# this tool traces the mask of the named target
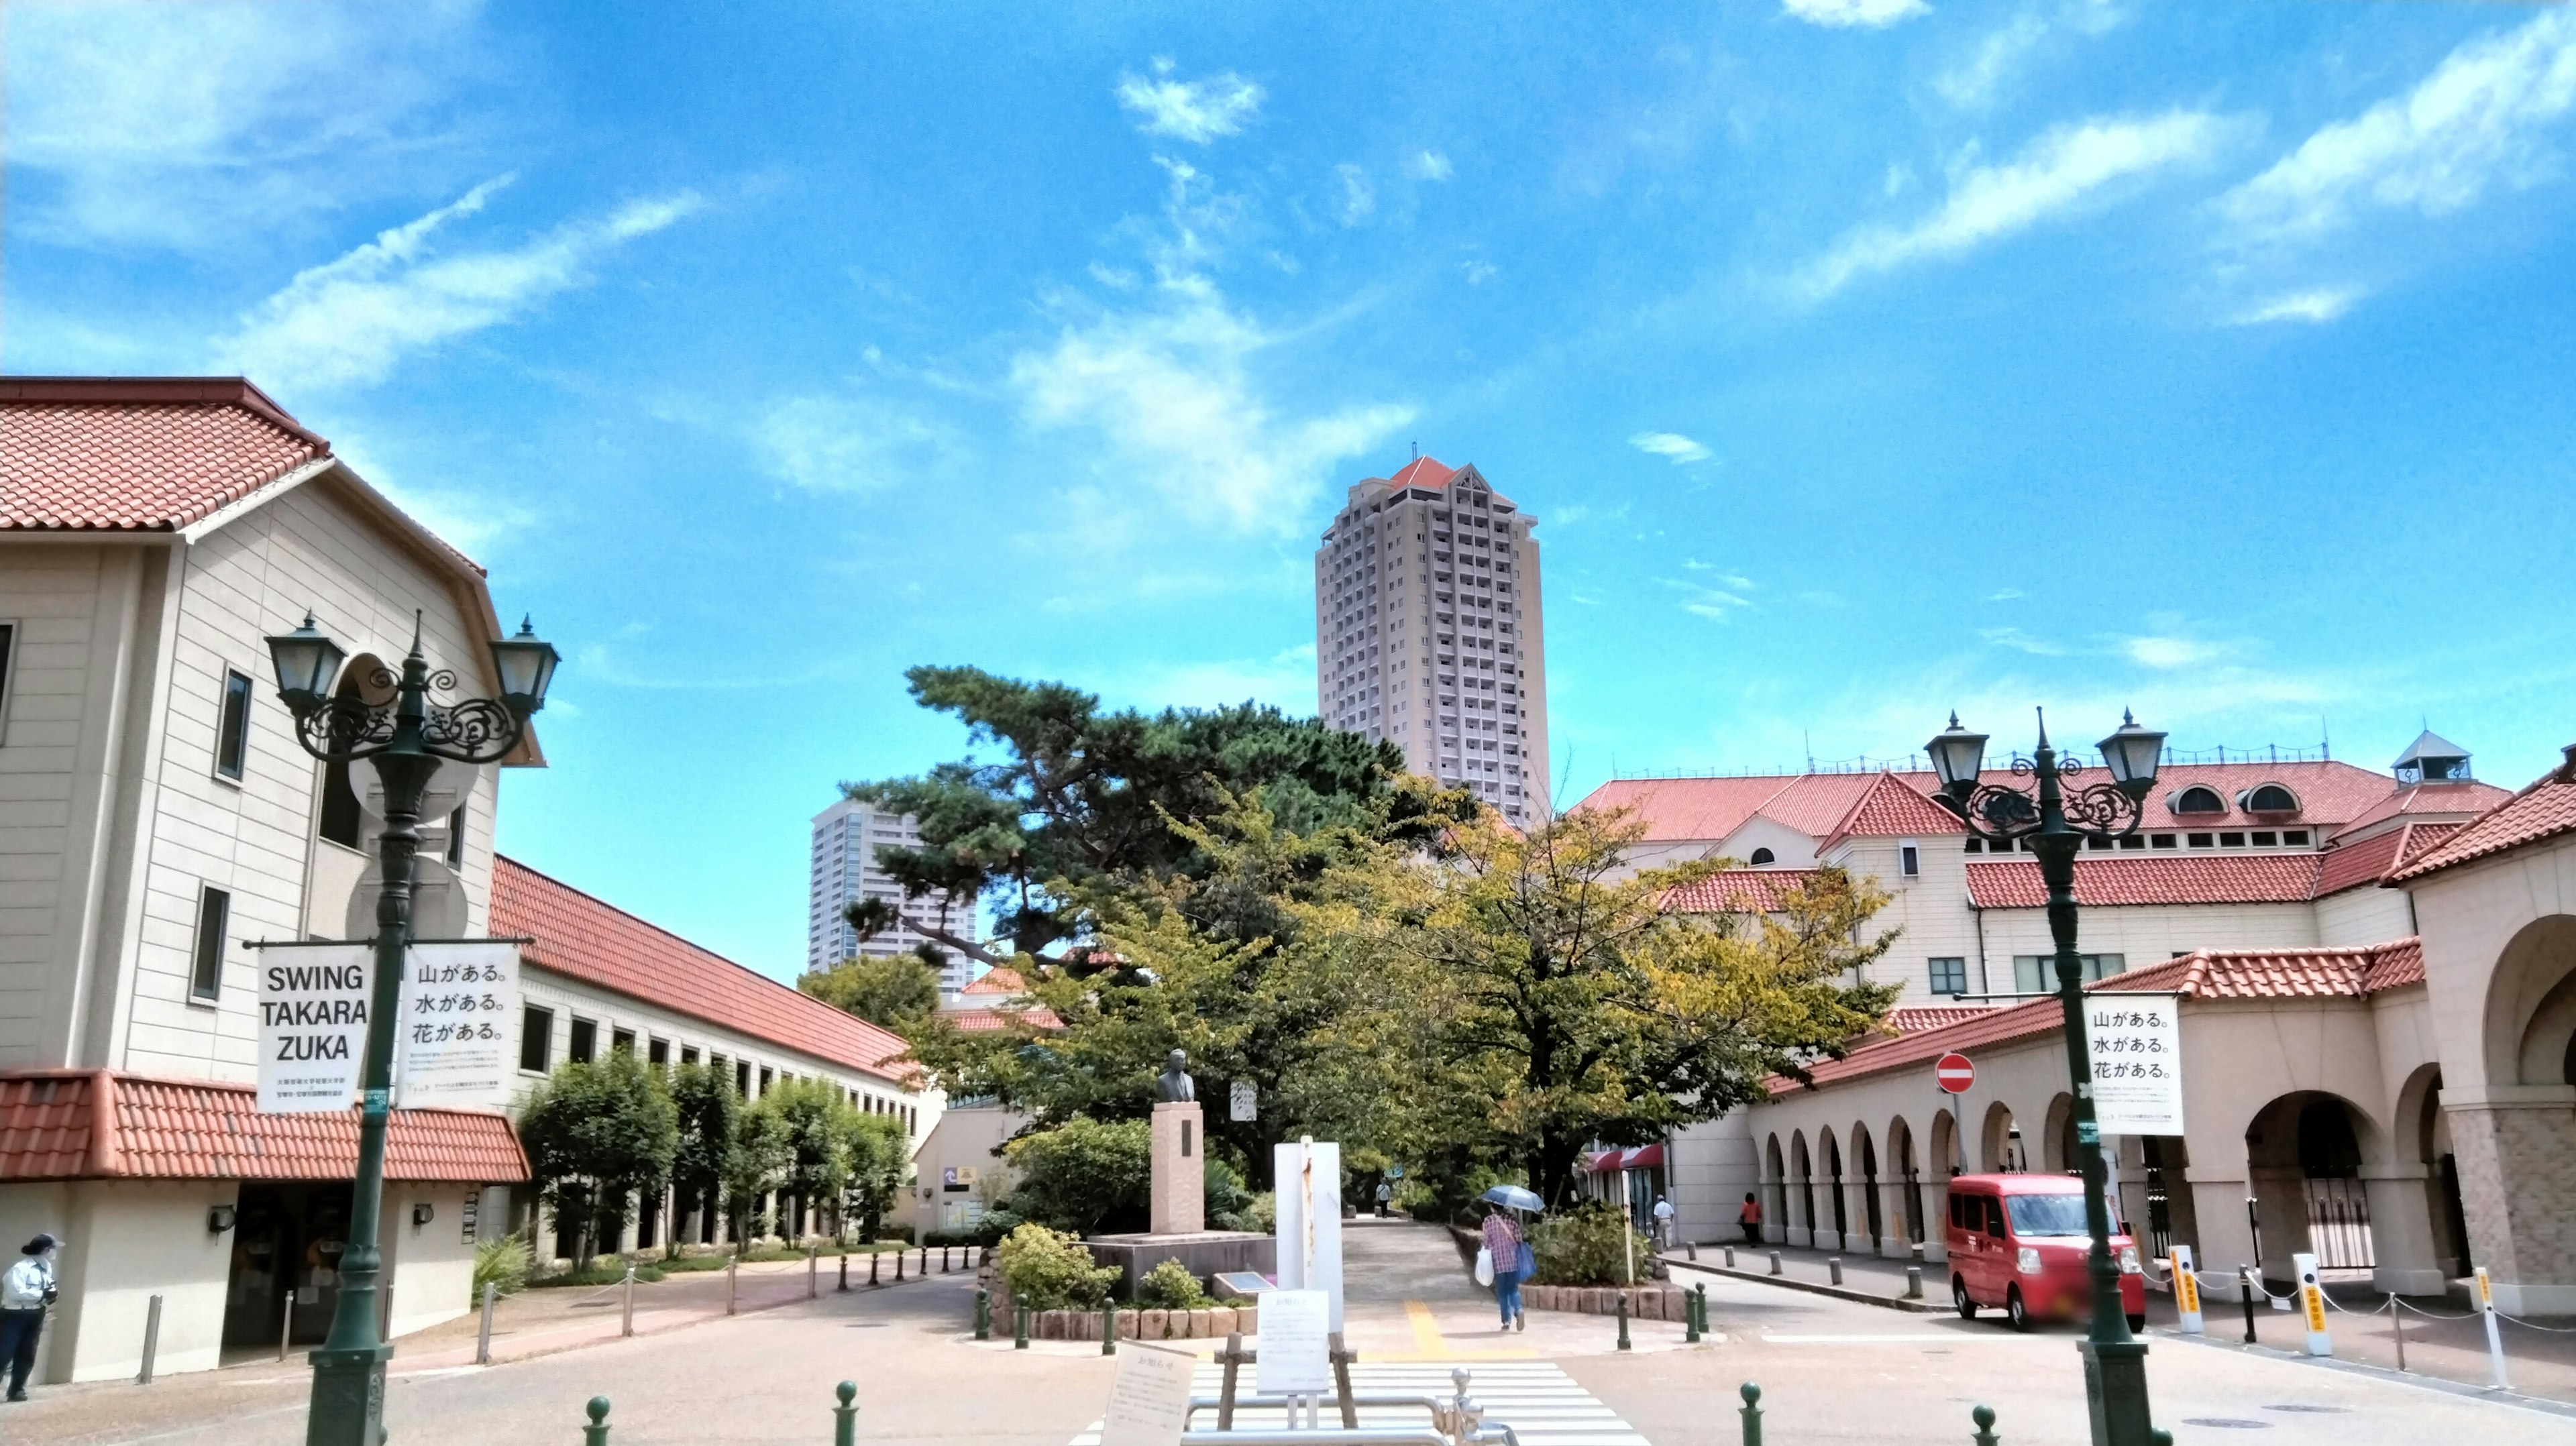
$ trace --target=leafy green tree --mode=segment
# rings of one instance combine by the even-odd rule
[[[1148,1225],[1151,1158],[1150,1124],[1142,1120],[1105,1123],[1077,1116],[1054,1128],[1020,1136],[1004,1147],[1018,1179],[1009,1201],[1014,1211],[1027,1219],[1079,1234],[1144,1230]]]
[[[886,1215],[893,1210],[911,1173],[911,1135],[898,1116],[853,1112],[847,1140],[850,1163],[844,1198],[845,1218],[856,1222],[862,1240],[878,1239]]]
[[[670,1080],[677,1130],[672,1173],[676,1213],[711,1212],[720,1208],[742,1105],[730,1072],[704,1064],[686,1063],[675,1069]],[[677,1230],[670,1233],[668,1251],[676,1255],[681,1242]]]
[[[826,969],[807,973],[796,982],[801,991],[871,1023],[901,1032],[938,1009],[939,983],[936,971],[916,953],[904,953],[891,956],[857,956]]]
[[[1401,749],[1251,703],[1211,710],[1103,711],[1096,697],[1060,683],[1025,683],[968,667],[917,667],[906,673],[915,701],[963,721],[973,745],[997,745],[1001,756],[948,762],[916,777],[844,784],[847,796],[919,820],[921,847],[877,849],[876,864],[905,887],[901,919],[938,944],[990,964],[1016,963],[970,937],[979,901],[994,908],[1002,935],[1026,956],[1080,936],[1096,888],[1189,874],[1205,866],[1192,841],[1169,825],[1203,819],[1222,808],[1228,794],[1253,794],[1295,829],[1355,819],[1403,773]],[[853,909],[851,919],[864,935],[893,925],[898,910],[882,905]]]
[[[602,1060],[563,1063],[531,1093],[517,1127],[543,1202],[561,1220],[580,1221],[577,1268],[587,1269],[601,1241],[619,1241],[639,1197],[659,1192],[671,1174],[677,1142],[677,1115],[660,1073],[637,1059],[631,1050],[613,1050]]]
[[[1664,907],[1668,891],[1719,871],[1722,860],[1630,873],[1623,859],[1644,830],[1626,813],[1580,811],[1521,832],[1482,822],[1453,830],[1439,868],[1380,861],[1354,883],[1367,898],[1358,915],[1382,951],[1402,1005],[1376,1039],[1390,1051],[1410,1054],[1424,1084],[1405,1096],[1413,1159],[1464,1145],[1471,1158],[1515,1161],[1551,1205],[1571,1199],[1579,1155],[1588,1143],[1641,1143],[1757,1098],[1772,1074],[1800,1075],[1808,1060],[1838,1055],[1892,1003],[1897,987],[1862,982],[1864,966],[1886,954],[1898,931],[1868,932],[1868,922],[1888,897],[1873,884],[1828,866],[1784,902],[1780,918],[1681,915]]]
[[[783,1118],[774,1111],[761,1111],[756,1105],[739,1111],[733,1139],[725,1157],[724,1183],[732,1236],[738,1243],[771,1233],[776,1224],[761,1211],[764,1198],[782,1185],[793,1161],[794,1147]]]
[[[767,1118],[768,1128],[783,1145],[783,1161],[775,1177],[777,1185],[818,1211],[827,1203],[838,1200],[850,1176],[852,1144],[862,1114],[842,1096],[839,1090],[825,1081],[803,1078],[778,1081],[753,1107],[753,1114]]]

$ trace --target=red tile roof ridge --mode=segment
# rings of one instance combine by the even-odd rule
[[[1847,811],[1816,850],[1820,856],[1850,837],[1882,837],[1921,834],[1964,834],[1966,826],[1937,801],[1892,771],[1882,771]]]
[[[295,1179],[354,1177],[360,1119],[354,1110],[265,1115],[257,1110],[255,1084],[102,1070],[0,1070],[0,1179],[140,1178]],[[405,1108],[391,1112],[387,1148],[387,1179],[514,1184],[530,1177],[525,1155],[506,1116],[493,1112]],[[35,1086],[67,1082],[73,1088],[48,1090],[39,1102]]]
[[[1717,871],[1701,879],[1666,891],[1658,905],[1666,911],[1688,913],[1727,913],[1756,912],[1777,912],[1781,896],[1804,885],[1819,871],[1815,868],[1738,867]]]
[[[54,376],[0,376],[0,404],[184,404],[240,406],[316,447],[324,455],[332,451],[329,441],[305,427],[254,383],[241,376]]]
[[[2315,897],[2323,856],[2311,853],[2078,857],[2074,887],[2079,905],[2105,907],[2142,905],[2305,902]],[[1972,909],[2043,908],[2047,894],[2035,859],[1970,861],[1966,873]]]
[[[921,1074],[919,1065],[896,1063],[911,1047],[899,1036],[712,951],[628,911],[507,856],[496,854],[492,896],[492,932],[533,937],[537,944],[522,947],[523,957],[536,965],[585,978],[598,985],[811,1055],[900,1082],[912,1082]],[[543,906],[539,900],[519,897],[520,891],[547,892],[572,899],[606,917],[612,927],[641,931],[677,956],[665,963],[678,967],[722,965],[725,972],[709,972],[703,980],[718,992],[737,991],[735,998],[694,1005],[669,993],[670,980],[647,980],[611,957],[576,957],[584,941],[552,937],[536,914]],[[589,951],[594,956],[610,953],[602,944]]]
[[[2530,783],[2509,798],[2461,826],[2446,839],[2394,873],[2391,882],[2404,882],[2576,830],[2576,745],[2570,746],[2566,763]]]

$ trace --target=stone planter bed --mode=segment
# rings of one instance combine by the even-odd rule
[[[1674,1286],[1652,1284],[1625,1288],[1536,1285],[1521,1286],[1523,1308],[1600,1315],[1616,1315],[1618,1297],[1627,1295],[1631,1319],[1678,1322],[1684,1319],[1684,1291]]]
[[[1194,1310],[1123,1309],[1117,1312],[1119,1340],[1150,1340],[1220,1338],[1235,1332],[1257,1333],[1257,1307],[1221,1306]],[[1060,1309],[1032,1312],[1030,1337],[1043,1340],[1098,1341],[1103,1313],[1097,1310]],[[993,1303],[993,1332],[997,1339],[1015,1334],[1011,1302],[997,1298]]]

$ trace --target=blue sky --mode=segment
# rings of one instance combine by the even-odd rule
[[[2475,750],[2482,776],[2519,785],[2575,736],[2567,577],[2576,512],[2576,10],[2512,5],[1754,0],[1699,6],[658,6],[105,4],[7,6],[7,210],[0,222],[0,366],[13,373],[244,371],[488,567],[503,612],[530,611],[568,656],[545,727],[552,768],[507,779],[503,848],[760,968],[790,974],[803,956],[805,822],[845,779],[918,770],[962,743],[903,696],[905,665],[960,662],[1077,682],[1121,703],[1313,702],[1309,551],[1346,485],[1424,452],[1483,472],[1541,520],[1554,768],[1566,803],[1616,770],[1761,767],[1913,750],[1950,709],[2016,743],[2034,702],[2088,740],[2129,704],[2183,747],[2316,744],[2379,767],[2426,721]]]

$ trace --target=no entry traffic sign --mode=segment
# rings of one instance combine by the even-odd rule
[[[1952,1052],[1939,1057],[1935,1065],[1936,1080],[1940,1089],[1954,1095],[1965,1093],[1973,1084],[1975,1072],[1972,1062],[1963,1054]]]

